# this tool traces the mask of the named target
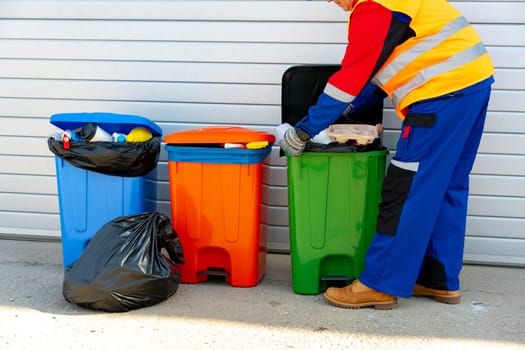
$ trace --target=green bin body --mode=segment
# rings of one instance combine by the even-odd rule
[[[318,294],[325,291],[331,281],[350,281],[356,279],[363,270],[366,252],[375,232],[382,185],[385,173],[387,150],[364,152],[304,152],[298,158],[287,155],[288,167],[288,186],[290,241],[292,272],[292,284],[294,292],[298,294]]]

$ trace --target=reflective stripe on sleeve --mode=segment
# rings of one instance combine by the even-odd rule
[[[324,89],[324,93],[325,93],[331,97],[341,102],[348,103],[349,103],[354,100],[355,96],[352,95],[347,93],[333,85],[329,83],[328,83]]]

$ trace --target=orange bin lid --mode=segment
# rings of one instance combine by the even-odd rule
[[[262,141],[266,141],[269,143],[274,143],[275,139],[274,135],[269,133],[247,129],[242,127],[222,126],[213,126],[199,129],[180,131],[165,136],[164,141],[167,144],[206,144],[229,143],[248,143]]]

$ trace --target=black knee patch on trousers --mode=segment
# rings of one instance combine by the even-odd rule
[[[424,259],[420,273],[418,278],[417,283],[423,286],[430,288],[442,290],[448,290],[447,281],[444,265],[441,262],[434,258],[427,255]]]
[[[410,189],[415,172],[413,171],[400,168],[392,164],[390,164],[384,180],[381,194],[382,200],[379,206],[379,211],[377,225],[377,232],[388,235],[394,235],[396,234],[399,221],[402,210]]]

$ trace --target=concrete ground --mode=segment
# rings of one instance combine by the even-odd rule
[[[320,295],[298,295],[293,293],[291,286],[290,255],[269,254],[265,278],[254,288],[233,288],[224,281],[215,279],[197,284],[181,284],[176,294],[166,301],[153,306],[124,313],[110,313],[87,310],[66,302],[62,295],[63,274],[61,244],[57,242],[41,242],[0,240],[0,349],[127,349],[301,349],[437,349],[441,350],[468,349],[525,349],[525,268],[466,265],[462,273],[462,302],[458,305],[446,305],[424,298],[400,299],[398,309],[387,311],[369,309],[351,310],[336,308],[327,304]]]

